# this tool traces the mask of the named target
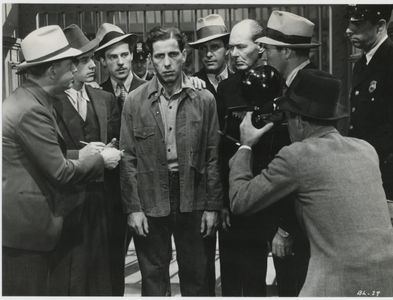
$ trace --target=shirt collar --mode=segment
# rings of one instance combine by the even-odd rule
[[[379,42],[378,44],[374,46],[371,50],[366,53],[366,64],[368,65],[374,55],[378,49],[382,44],[388,37],[387,33]]]
[[[182,79],[180,87],[172,96],[171,98],[174,96],[179,94],[185,90],[189,89],[194,90],[196,90],[195,89],[190,80],[182,71]],[[165,88],[164,87],[158,79],[156,75],[155,77],[157,84],[155,92],[157,92],[159,96],[160,95],[164,95],[165,98],[168,98],[165,92]]]
[[[309,59],[308,59],[302,63],[292,70],[292,71],[288,76],[286,80],[286,84],[288,88],[289,87],[297,74],[299,71],[300,70],[304,68],[307,64],[311,63]]]
[[[124,83],[123,83],[125,88],[127,92],[127,94],[130,90],[131,84],[134,76],[132,71],[130,71],[130,72]],[[110,79],[112,84],[113,90],[115,91],[115,95],[118,88],[118,81],[116,81],[111,75]]]
[[[70,97],[68,97],[73,103],[74,104],[76,103],[78,95],[78,93],[80,90],[82,98],[87,101],[90,101],[89,97],[87,93],[85,84],[84,83],[82,87],[79,91],[78,91],[73,88],[68,89],[64,92]]]
[[[206,73],[208,78],[211,83],[215,83],[217,84],[219,83],[217,79],[217,78],[221,78],[221,81],[228,78],[228,67],[226,66],[223,71],[219,74],[217,75],[210,73]]]

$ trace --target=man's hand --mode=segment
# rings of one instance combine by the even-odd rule
[[[90,86],[96,89],[102,89],[102,88],[97,82],[93,81],[91,82],[86,82],[85,84]]]
[[[273,127],[273,123],[269,123],[267,124],[262,128],[258,129],[253,126],[251,120],[252,112],[247,112],[247,113],[240,125],[240,140],[242,145],[246,145],[251,147],[257,143],[261,137]]]
[[[90,142],[84,147],[80,150],[79,151],[79,159],[83,160],[85,158],[92,155],[99,153],[104,149],[105,145],[104,143],[100,142]]]
[[[191,76],[189,78],[191,82],[195,89],[202,90],[202,89],[206,89],[206,85],[205,81],[197,77]]]
[[[230,213],[228,208],[223,208],[220,213],[221,224],[223,229],[227,231],[228,231],[231,226],[230,219]]]
[[[105,147],[100,153],[102,156],[104,160],[104,162],[105,168],[110,169],[114,169],[118,164],[120,160],[122,155],[122,151],[117,150],[116,148],[110,147]]]
[[[279,227],[273,239],[272,244],[272,254],[280,258],[284,258],[284,257],[289,255],[293,255],[293,239],[290,235],[280,228]]]
[[[201,229],[200,231],[202,235],[203,233],[203,238],[213,235],[218,224],[218,213],[215,211],[204,211],[201,220]]]
[[[143,212],[136,212],[134,213],[130,213],[127,218],[127,222],[128,224],[137,235],[141,236],[146,237],[149,232],[148,223],[148,222],[147,218]]]
[[[115,138],[114,138],[106,145],[105,146],[105,147],[109,147],[119,149],[119,141]]]

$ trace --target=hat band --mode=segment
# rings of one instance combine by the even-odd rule
[[[108,32],[103,38],[99,44],[99,46],[101,46],[107,43],[115,38],[125,35],[126,34],[119,33],[121,32],[112,31],[110,32]]]
[[[269,38],[288,44],[307,44],[311,43],[311,37],[307,37],[295,35],[287,35],[282,33],[282,32],[269,28],[267,28],[266,31],[266,36]]]
[[[25,60],[27,64],[28,63],[34,63],[40,61],[46,60],[57,55],[61,54],[61,53],[66,51],[72,47],[68,44],[68,45],[62,48],[44,56],[42,56],[38,58],[30,60]]]
[[[226,34],[227,32],[227,30],[225,26],[221,25],[213,25],[204,27],[198,29],[196,33],[197,37],[198,40],[206,37],[218,34]]]

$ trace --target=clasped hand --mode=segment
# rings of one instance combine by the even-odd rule
[[[111,142],[106,145],[101,142],[91,142],[89,143],[79,151],[79,158],[82,160],[89,156],[99,153],[103,157],[104,161],[105,168],[110,169],[114,169],[118,164],[121,158],[123,151],[116,150],[117,141],[115,137]]]

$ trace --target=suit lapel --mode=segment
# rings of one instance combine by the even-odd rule
[[[95,89],[88,86],[86,86],[86,90],[90,100],[93,106],[96,113],[99,125],[100,131],[100,136],[101,142],[106,143],[107,141],[107,108],[105,103],[105,99],[100,95],[99,90],[95,90]]]
[[[58,97],[58,101],[56,101],[55,106],[56,111],[58,116],[61,120],[68,134],[71,138],[72,142],[74,143],[75,149],[80,149],[80,142],[82,138],[81,133],[81,118],[79,114],[72,105],[70,101],[65,93],[64,93]]]

